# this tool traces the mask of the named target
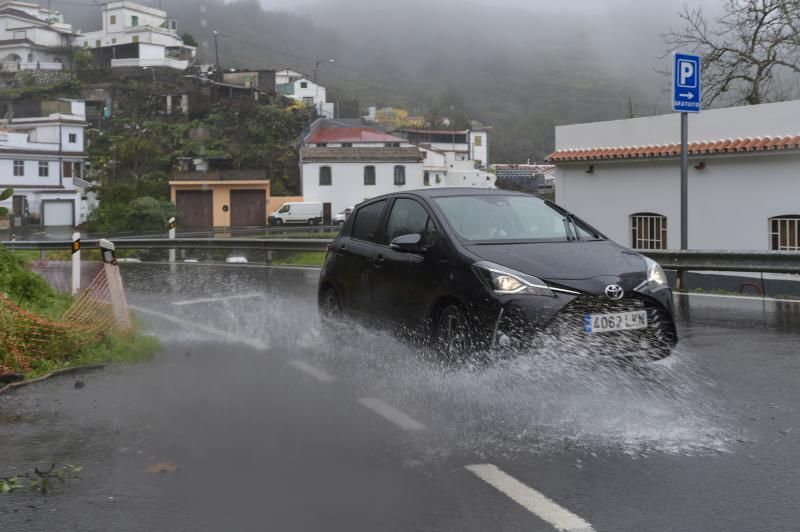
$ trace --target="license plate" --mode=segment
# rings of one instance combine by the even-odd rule
[[[602,333],[623,330],[632,330],[646,328],[648,323],[647,315],[647,311],[634,311],[629,312],[602,314],[586,314],[584,317],[584,333]]]

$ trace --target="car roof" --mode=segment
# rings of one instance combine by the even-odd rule
[[[361,203],[368,203],[377,200],[390,198],[402,195],[414,195],[429,198],[451,197],[458,196],[474,196],[497,195],[507,196],[511,195],[516,196],[530,196],[539,197],[534,195],[516,191],[500,189],[489,189],[469,187],[439,187],[435,188],[428,188],[398,191],[374,197]]]

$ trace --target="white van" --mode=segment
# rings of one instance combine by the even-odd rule
[[[269,225],[296,224],[320,224],[323,220],[323,203],[301,202],[289,202],[283,204],[278,210],[269,215],[268,219]]]

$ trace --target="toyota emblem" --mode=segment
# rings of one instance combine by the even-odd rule
[[[618,300],[622,298],[624,294],[624,290],[621,286],[614,284],[608,285],[605,289],[605,295],[611,299]]]

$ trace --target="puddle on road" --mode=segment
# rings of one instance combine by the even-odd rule
[[[303,358],[349,383],[358,394],[378,397],[404,411],[429,428],[412,438],[424,456],[435,459],[463,453],[495,456],[556,452],[578,448],[597,453],[622,453],[637,457],[655,452],[674,454],[706,454],[726,451],[737,434],[715,394],[715,385],[696,364],[694,353],[678,349],[673,356],[637,372],[608,363],[598,363],[593,353],[571,352],[544,349],[481,368],[443,369],[420,357],[416,349],[387,335],[352,328],[345,344],[334,342],[321,332],[313,300],[271,297],[257,300],[227,300],[213,306],[181,307],[181,319],[209,325],[237,336],[259,341],[268,347],[269,356]],[[172,340],[200,340],[208,336],[173,327],[165,334]]]

